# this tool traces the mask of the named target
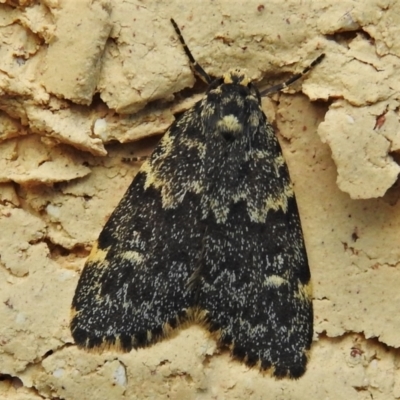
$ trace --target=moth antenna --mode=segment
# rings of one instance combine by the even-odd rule
[[[323,52],[320,56],[319,56],[301,72],[297,74],[296,74],[286,81],[270,87],[260,92],[261,97],[262,96],[266,96],[280,91],[286,88],[295,82],[300,79],[306,74],[313,68],[317,65],[324,59],[325,55]]]
[[[209,85],[213,80],[205,71],[201,66],[195,59],[187,46],[180,30],[176,22],[171,18],[170,20],[174,28],[183,47],[184,51],[190,62],[192,70],[205,82]]]

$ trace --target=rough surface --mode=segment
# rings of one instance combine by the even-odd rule
[[[166,398],[184,399],[263,398],[267,391],[272,398],[311,399],[400,399],[400,328],[399,305],[400,215],[397,155],[399,148],[399,56],[400,3],[394,0],[291,2],[242,1],[232,7],[230,2],[157,2],[81,1],[81,15],[68,11],[69,1],[7,1],[0,5],[0,276],[0,399],[91,399]],[[210,74],[218,75],[233,67],[247,68],[252,78],[263,79],[262,86],[281,81],[302,68],[323,51],[328,55],[322,64],[288,93],[263,102],[271,122],[275,123],[294,184],[312,275],[315,317],[315,332],[307,372],[299,381],[276,380],[230,359],[227,351],[221,352],[203,329],[195,325],[152,347],[124,354],[109,352],[95,354],[76,349],[68,328],[71,300],[83,265],[92,244],[135,175],[138,165],[122,163],[120,158],[149,154],[156,140],[139,138],[164,132],[177,113],[193,104],[190,95],[198,97],[201,87],[190,90],[195,80],[168,19],[173,15],[194,55]],[[79,24],[92,29],[86,36]],[[65,62],[59,48],[61,42],[65,50]]]
[[[380,103],[369,106],[355,107],[345,101],[337,101],[326,114],[324,122],[320,124],[318,132],[323,142],[330,146],[333,158],[337,165],[338,176],[337,183],[341,190],[348,193],[354,199],[365,199],[384,196],[386,192],[396,181],[400,168],[389,153],[399,150],[400,135],[398,134],[400,127],[399,119],[395,111],[387,109],[387,105]],[[365,181],[368,175],[368,182]]]

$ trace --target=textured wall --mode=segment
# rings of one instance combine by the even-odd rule
[[[59,398],[64,399],[210,399],[264,399],[266,394],[275,399],[400,399],[400,313],[400,209],[396,152],[400,146],[399,113],[400,3],[394,0],[297,2],[293,1],[186,1],[50,0],[38,2],[21,0],[0,6],[0,398],[21,399]],[[290,77],[324,51],[327,58],[287,93],[264,99],[265,111],[276,127],[294,183],[312,272],[315,318],[315,337],[306,374],[299,381],[277,380],[232,360],[201,327],[192,326],[147,349],[124,354],[111,353],[90,354],[76,348],[69,333],[69,309],[79,274],[94,240],[131,181],[140,165],[122,163],[123,157],[149,154],[158,138],[142,139],[165,132],[177,113],[190,107],[201,94],[202,87],[191,90],[195,80],[168,18],[176,19],[194,56],[210,74],[218,75],[233,67],[244,67],[264,87]]]

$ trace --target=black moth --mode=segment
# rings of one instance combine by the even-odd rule
[[[261,93],[241,70],[235,69],[214,81],[196,62],[187,47],[175,22],[171,20],[194,70],[209,84],[205,97],[174,122],[150,157],[144,164],[105,226],[87,261],[80,278],[72,304],[71,332],[78,346],[85,348],[114,348],[126,351],[154,343],[182,323],[193,320],[203,323],[215,336],[219,343],[229,346],[233,356],[251,366],[257,365],[261,370],[271,370],[276,377],[298,378],[304,373],[313,333],[313,315],[310,286],[310,274],[298,211],[287,167],[276,137],[261,108],[260,96],[280,90],[299,78],[322,59],[323,54],[301,73],[284,83],[273,87]]]

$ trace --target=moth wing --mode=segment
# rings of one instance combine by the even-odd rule
[[[121,201],[107,222],[83,269],[72,303],[71,331],[76,343],[82,347],[115,347],[126,351],[152,343],[169,330],[187,318],[187,314],[194,305],[194,294],[188,284],[189,279],[195,269],[200,252],[204,228],[200,220],[200,198],[192,194],[201,184],[203,163],[198,146],[194,146],[201,138],[196,136],[199,130],[194,125],[193,114],[195,108],[185,113],[178,123],[173,124],[151,156],[138,173]]]
[[[212,203],[217,204],[210,216],[204,246],[203,266],[199,275],[202,279],[199,306],[205,310],[212,331],[218,331],[221,343],[231,345],[233,356],[244,361],[249,365],[259,364],[261,369],[272,369],[275,376],[297,378],[304,373],[313,332],[313,314],[309,284],[310,275],[298,211],[287,167],[272,128],[261,111],[253,110],[259,122],[248,133],[250,144],[246,150],[235,147],[235,141],[231,148],[232,157],[228,154],[219,160],[219,169],[229,171],[229,176],[222,176],[221,182],[231,180],[224,192],[231,190],[230,200],[215,198]],[[231,168],[233,157],[244,152],[235,170]],[[219,192],[225,189],[221,185]],[[225,207],[225,214],[221,212]]]

